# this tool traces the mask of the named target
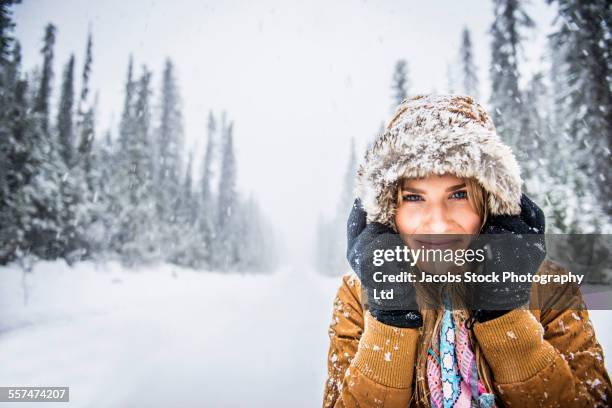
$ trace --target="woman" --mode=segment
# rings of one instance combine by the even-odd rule
[[[347,257],[356,274],[344,275],[334,303],[332,321],[329,328],[328,375],[324,391],[323,407],[440,407],[549,406],[561,407],[611,406],[612,386],[604,365],[602,348],[597,340],[579,291],[565,291],[565,297],[545,286],[494,284],[480,286],[461,293],[462,285],[443,286],[436,307],[427,306],[427,288],[415,283],[394,286],[396,292],[393,300],[386,300],[376,296],[372,262],[374,249],[392,249],[405,243],[409,236],[453,234],[507,237],[511,245],[494,246],[486,268],[509,266],[493,263],[517,253],[521,256],[512,260],[520,273],[564,274],[565,270],[545,258],[545,246],[532,243],[543,242],[544,218],[541,210],[522,193],[519,168],[511,150],[499,140],[492,122],[483,108],[470,97],[452,95],[430,96],[419,95],[404,100],[382,134],[367,153],[358,170],[356,200],[347,225],[348,244]],[[465,293],[471,293],[469,308]]]

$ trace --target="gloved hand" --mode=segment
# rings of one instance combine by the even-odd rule
[[[400,235],[391,228],[381,223],[374,222],[367,224],[366,213],[362,208],[360,199],[355,199],[353,206],[347,222],[347,260],[359,278],[367,294],[370,313],[376,320],[388,325],[405,328],[422,326],[422,317],[417,304],[414,286],[410,283],[382,283],[374,282],[373,274],[379,270],[388,275],[409,271],[410,266],[408,262],[386,262],[381,266],[374,266],[374,250],[394,249],[399,245],[402,249],[405,244]],[[382,290],[393,289],[393,299],[375,299],[375,291],[380,295]]]
[[[480,235],[473,241],[473,247],[485,249],[484,274],[495,270],[500,276],[500,282],[492,283],[479,283],[474,285],[473,304],[477,310],[473,315],[472,324],[476,321],[483,322],[500,316],[529,302],[531,283],[503,282],[500,275],[505,271],[513,271],[516,275],[536,274],[539,267],[546,255],[545,236],[545,218],[541,209],[523,193],[520,200],[521,211],[520,215],[498,215],[489,217],[482,229]]]

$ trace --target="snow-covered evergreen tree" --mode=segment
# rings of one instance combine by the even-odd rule
[[[197,221],[198,213],[198,202],[193,183],[193,152],[190,151],[186,168],[186,173],[184,178],[181,182],[181,189],[176,218],[173,225],[181,231],[180,239],[174,246],[173,262],[183,266],[194,267],[201,267],[202,243]]]
[[[12,35],[15,25],[12,15],[12,6],[19,3],[19,0],[8,0],[0,2],[0,65],[4,70],[10,63],[10,55],[14,39]]]
[[[461,83],[463,93],[471,96],[478,101],[479,98],[479,84],[477,72],[477,68],[474,61],[473,47],[470,32],[468,28],[464,27],[462,34],[462,40],[460,50]]]
[[[181,162],[183,149],[183,130],[181,102],[175,75],[175,69],[171,60],[167,59],[165,63],[161,85],[159,126],[157,130],[156,165],[157,178],[156,178],[158,205],[160,212],[160,221],[164,223],[171,223],[176,217],[180,195],[181,177],[183,171]]]
[[[90,90],[89,87],[89,82],[91,74],[93,58],[92,52],[93,42],[91,32],[88,36],[81,78],[81,90],[77,108],[76,135],[78,145],[77,149],[78,161],[90,194],[93,190],[94,179],[92,164],[92,146],[95,135],[95,108],[96,102],[92,103],[89,99]]]
[[[134,115],[133,132],[126,151],[128,163],[127,215],[124,235],[129,238],[122,249],[123,261],[129,265],[136,263],[153,261],[158,259],[157,235],[155,228],[158,224],[150,222],[156,218],[156,206],[154,193],[153,176],[154,169],[153,162],[153,147],[151,131],[151,72],[143,65],[141,76],[136,85],[136,92],[133,110]]]
[[[60,236],[63,248],[62,255],[68,262],[72,262],[82,256],[85,249],[85,242],[83,242],[83,229],[89,222],[89,213],[87,215],[84,179],[77,162],[75,147],[74,128],[74,70],[75,60],[73,55],[71,55],[63,74],[56,126],[57,143],[60,160],[58,164],[63,171],[59,185],[59,192],[62,202],[62,210],[59,215],[59,222],[61,230]]]
[[[454,64],[448,63],[447,66],[446,76],[447,82],[446,88],[448,93],[452,94],[457,92],[457,77],[456,68]]]
[[[490,77],[492,88],[490,103],[494,123],[503,140],[512,147],[521,165],[526,161],[524,143],[530,142],[522,139],[521,118],[523,113],[522,96],[519,87],[519,58],[521,54],[521,41],[523,37],[521,33],[525,29],[534,27],[534,23],[525,10],[523,2],[519,0],[494,0],[494,20],[490,30],[492,36]]]
[[[93,139],[90,145],[90,154],[89,180],[87,184],[89,191],[88,211],[91,219],[86,228],[85,235],[89,250],[89,256],[100,259],[108,259],[113,257],[112,246],[112,240],[116,237],[119,226],[115,212],[116,197],[112,195],[116,191],[113,184],[119,164],[114,150],[114,146],[110,130],[106,130],[105,137]]]
[[[351,139],[347,164],[340,195],[336,210],[332,217],[327,221],[321,215],[319,218],[316,234],[317,241],[316,245],[315,266],[320,273],[333,276],[344,273],[348,265],[346,258],[346,223],[354,200],[355,178],[357,169],[357,165],[354,139]]]
[[[91,32],[86,39],[85,56],[81,73],[81,88],[77,105],[75,125],[75,165],[71,171],[78,183],[77,210],[76,216],[80,227],[81,246],[85,248],[88,257],[92,251],[105,251],[106,234],[102,227],[104,224],[102,220],[109,216],[103,212],[109,210],[103,188],[101,178],[103,169],[109,162],[101,162],[97,155],[104,153],[99,149],[94,149],[95,135],[95,117],[98,100],[97,92],[92,101],[89,97],[90,93],[89,84],[92,71],[93,55],[93,42]]]
[[[524,143],[522,147],[525,160],[522,164],[522,177],[525,183],[524,191],[538,203],[542,202],[544,191],[541,190],[544,185],[542,183],[542,177],[544,173],[543,150],[549,135],[548,132],[548,119],[547,114],[548,90],[544,82],[544,77],[542,73],[536,73],[530,80],[522,98],[524,114],[516,120],[520,120]]]
[[[216,266],[226,271],[236,267],[240,260],[240,256],[238,246],[237,224],[238,198],[236,188],[236,166],[233,143],[233,122],[230,122],[227,127],[221,126],[221,133],[223,140],[221,156],[219,184],[218,191],[217,215],[218,215],[216,228],[215,245]],[[224,124],[225,120],[221,122]]]
[[[115,237],[113,241],[115,251],[120,254],[123,262],[128,265],[159,260],[158,222],[150,222],[156,219],[156,202],[154,194],[153,171],[153,139],[151,129],[151,73],[144,65],[140,77],[136,82],[133,78],[133,62],[131,56],[126,80],[124,105],[119,132],[119,148],[116,153],[117,170],[114,172],[111,203],[111,207],[118,216],[118,225],[113,226]]]
[[[237,229],[238,249],[240,256],[239,263],[237,269],[242,272],[255,273],[270,273],[278,264],[277,249],[277,238],[271,224],[259,206],[253,192],[245,199],[240,199],[240,209],[237,214],[237,220],[236,225]]]
[[[208,209],[212,202],[212,193],[211,181],[213,174],[212,169],[215,147],[215,142],[214,137],[216,130],[216,122],[213,113],[209,112],[207,128],[207,135],[205,153],[202,168],[201,188],[202,206]]]
[[[74,165],[74,129],[73,125],[74,109],[74,70],[75,60],[74,55],[71,55],[68,62],[65,67],[63,75],[57,120],[57,132],[60,150],[60,153],[67,167],[70,168]]]
[[[609,2],[602,0],[594,1],[554,0],[558,7],[557,30],[552,37],[554,46],[560,49],[559,70],[567,90],[562,103],[567,107],[565,125],[573,145],[578,147],[574,156],[577,161],[578,168],[586,177],[584,189],[593,192],[609,218],[612,213],[612,169],[610,159],[610,146],[612,146],[612,89],[610,85],[612,78],[612,54],[610,50],[611,40],[612,13]]]
[[[61,188],[62,183],[67,176],[67,169],[60,153],[60,149],[56,136],[51,130],[49,112],[53,73],[53,60],[56,28],[50,23],[45,30],[44,45],[41,51],[43,58],[42,70],[39,77],[39,84],[32,103],[32,124],[28,128],[25,138],[28,142],[31,152],[29,165],[32,170],[30,182],[21,190],[18,205],[21,210],[23,218],[22,224],[26,225],[27,235],[25,240],[37,256],[47,259],[52,259],[65,254],[68,236],[64,232],[65,223],[63,223],[64,205]]]
[[[547,231],[553,233],[586,233],[606,230],[605,223],[606,218],[602,213],[602,204],[598,203],[593,191],[587,188],[588,177],[581,164],[586,159],[584,147],[577,143],[572,136],[570,121],[575,116],[569,103],[571,90],[568,86],[569,79],[565,67],[565,56],[568,51],[568,44],[560,44],[553,34],[548,42],[548,58],[550,87],[547,97],[547,106],[543,108],[547,113],[547,132],[546,141],[540,145],[541,156],[546,161],[546,165],[540,168],[537,173],[547,178],[539,184],[545,191],[546,196],[542,206],[547,216]]]
[[[21,59],[19,43],[15,42],[11,61],[3,60],[1,67],[1,82],[0,103],[3,107],[0,111],[0,222],[0,263],[4,264],[14,259],[18,252],[29,251],[29,245],[26,238],[29,225],[25,224],[26,220],[24,208],[20,206],[24,193],[24,189],[31,181],[34,170],[31,166],[32,162],[29,136],[32,132],[33,122],[27,114],[28,110],[27,90],[28,84],[26,79],[20,79],[20,69]]]
[[[109,225],[109,242],[113,251],[120,255],[125,244],[131,239],[128,235],[129,210],[130,204],[128,197],[130,186],[129,180],[130,168],[130,162],[127,149],[132,142],[132,137],[135,127],[135,114],[134,110],[135,88],[136,84],[133,77],[133,59],[130,55],[124,89],[124,100],[121,118],[119,125],[118,146],[114,153],[115,165],[110,171],[112,176],[108,195],[109,207],[113,213],[117,215],[115,222]]]
[[[397,105],[399,105],[403,99],[407,97],[410,88],[409,75],[409,70],[408,65],[406,61],[401,59],[396,62],[393,74],[392,81],[392,87],[393,103],[391,109],[394,111]]]
[[[12,259],[21,240],[19,235],[24,233],[15,222],[14,205],[14,194],[23,184],[19,164],[21,160],[20,155],[27,154],[23,149],[22,141],[14,135],[15,126],[19,123],[26,111],[22,111],[16,99],[18,98],[16,84],[18,80],[21,61],[21,50],[18,42],[14,40],[12,33],[15,25],[12,19],[11,2],[2,2],[0,6],[0,264],[5,263]],[[25,95],[20,91],[23,100]]]
[[[34,110],[40,114],[40,118],[42,129],[45,134],[49,134],[50,115],[50,111],[49,107],[50,103],[51,84],[53,76],[53,64],[54,54],[53,50],[55,42],[56,28],[53,24],[48,24],[45,30],[44,45],[41,51],[43,55],[43,62],[40,85],[38,89]]]
[[[207,127],[207,136],[203,161],[202,165],[200,185],[200,201],[198,207],[198,215],[197,224],[199,233],[200,241],[197,248],[199,255],[198,257],[200,265],[209,266],[213,265],[212,253],[214,249],[213,244],[215,239],[217,222],[216,203],[212,190],[213,164],[216,146],[215,141],[216,127],[217,127],[215,118],[212,112],[209,111]]]

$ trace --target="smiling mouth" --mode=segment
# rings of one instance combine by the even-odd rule
[[[432,248],[438,248],[451,246],[456,243],[458,243],[461,241],[458,239],[443,239],[445,240],[426,241],[420,240],[416,240],[417,242],[425,247]]]

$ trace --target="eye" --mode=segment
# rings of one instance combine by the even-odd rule
[[[467,191],[465,190],[455,191],[451,196],[451,198],[460,199],[467,199]]]
[[[420,195],[416,194],[405,194],[407,195],[403,195],[402,197],[404,201],[421,201],[422,199],[422,197]]]

